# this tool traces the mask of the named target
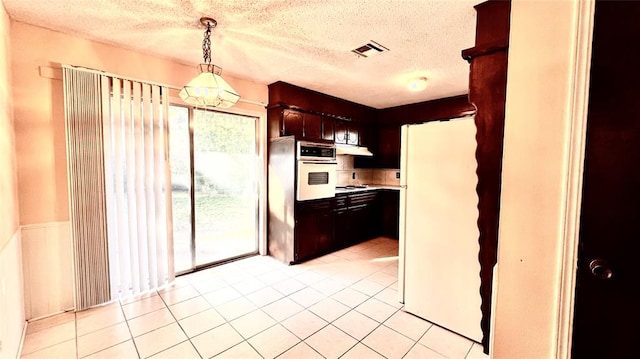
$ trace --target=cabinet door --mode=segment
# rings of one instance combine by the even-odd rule
[[[359,123],[359,138],[360,146],[366,146],[373,154],[373,156],[354,156],[354,168],[379,168],[379,155],[377,133],[378,135],[378,129],[376,125],[372,123]]]
[[[314,256],[317,251],[317,244],[315,234],[317,230],[316,217],[312,212],[303,212],[305,213],[296,214],[295,227],[295,253],[294,258],[296,262],[303,261]]]
[[[334,246],[332,238],[333,238],[333,227],[332,212],[329,210],[325,210],[320,212],[315,215],[317,228],[318,228],[316,240],[316,250],[318,254],[323,254],[328,252],[332,250]]]
[[[299,262],[312,258],[329,251],[332,247],[332,239],[333,231],[331,207],[332,200],[315,200],[313,201],[297,202],[295,209],[295,250],[294,261]]]
[[[351,243],[350,238],[350,224],[349,211],[346,207],[344,208],[340,208],[333,211],[333,232],[334,248],[339,249],[346,247]]]
[[[359,143],[358,143],[360,146],[371,147],[372,143],[373,131],[372,124],[370,123],[358,123],[358,139]]]
[[[375,191],[368,191],[368,192],[352,194],[349,197],[350,222],[352,226],[350,236],[351,240],[355,243],[371,239],[379,235],[380,231],[380,218],[377,203],[378,193]]]
[[[349,245],[355,244],[363,241],[369,238],[369,229],[370,223],[368,217],[369,212],[367,204],[350,207],[349,212],[349,216],[350,224],[348,242]]]
[[[391,126],[389,127],[381,127],[379,131],[378,152],[379,166],[382,168],[399,168],[400,160],[400,149],[401,145],[400,136],[400,126]]]
[[[322,117],[322,139],[331,141],[335,141],[335,122],[333,118],[326,117]]]
[[[320,115],[304,113],[303,130],[303,137],[308,140],[317,140],[322,139],[322,120]]]
[[[381,235],[395,239],[399,239],[399,191],[382,191],[380,194],[380,207],[382,219],[381,220],[382,226]]]
[[[358,124],[353,122],[349,122],[347,126],[347,144],[352,145],[358,145],[359,143],[359,128]]]
[[[347,132],[348,130],[346,121],[340,120],[336,120],[335,123],[335,143],[340,144],[346,144],[347,142]]]
[[[302,113],[297,111],[287,109],[283,110],[282,119],[283,130],[282,133],[283,136],[293,135],[297,137],[303,137],[304,133],[303,128],[304,128],[303,115]]]

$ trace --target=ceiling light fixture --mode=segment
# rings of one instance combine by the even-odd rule
[[[228,108],[237,103],[240,98],[239,94],[221,77],[222,68],[211,64],[211,42],[210,37],[211,33],[211,29],[217,26],[216,20],[208,17],[202,17],[199,22],[206,27],[202,48],[204,63],[199,65],[201,73],[184,86],[179,95],[185,103],[196,106]]]
[[[425,77],[421,77],[414,79],[409,82],[408,87],[409,91],[417,92],[425,90],[427,86],[427,78]]]

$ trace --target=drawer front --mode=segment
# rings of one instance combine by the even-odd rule
[[[353,194],[349,196],[349,206],[357,206],[363,204],[367,204],[371,203],[375,201],[377,197],[377,192],[373,191],[371,192],[367,192],[363,193]]]
[[[348,197],[346,196],[336,196],[335,201],[335,208],[346,208],[348,204]]]
[[[295,207],[295,212],[306,212],[315,211],[330,210],[332,206],[332,200],[322,199],[324,200],[304,201],[300,202],[296,202]]]

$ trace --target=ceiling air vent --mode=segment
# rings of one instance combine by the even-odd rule
[[[371,41],[351,51],[362,57],[371,57],[380,54],[384,52],[389,51],[389,49],[376,42],[372,40]]]

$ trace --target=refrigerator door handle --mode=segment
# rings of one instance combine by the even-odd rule
[[[398,300],[401,304],[405,302],[405,271],[406,249],[406,208],[407,192],[406,185],[402,185],[400,190],[399,227],[399,244],[398,277]]]
[[[407,182],[407,173],[408,155],[408,151],[409,125],[403,125],[401,128],[401,140],[400,163],[400,186],[406,188]]]
[[[401,140],[400,163],[400,196],[399,231],[399,250],[398,273],[398,299],[400,303],[405,303],[405,264],[406,242],[406,203],[407,199],[406,195],[407,191],[407,177],[408,153],[409,125],[403,125],[401,128]]]

